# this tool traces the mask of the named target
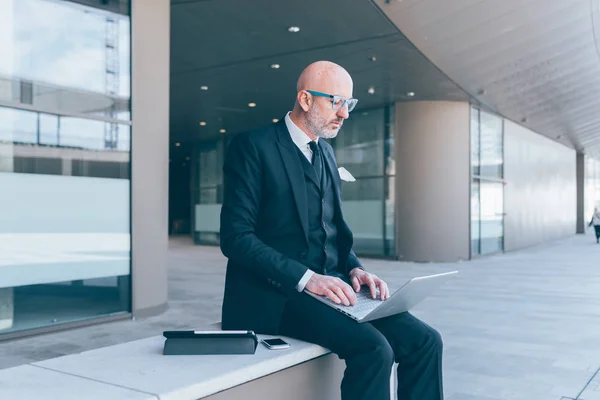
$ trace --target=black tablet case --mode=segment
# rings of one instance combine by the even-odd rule
[[[194,333],[194,331],[186,331],[184,332],[164,332],[163,334],[166,338],[163,351],[163,355],[200,355],[231,354],[254,354],[257,346],[258,341],[256,335],[251,331],[244,333],[226,333],[226,330],[221,333]]]

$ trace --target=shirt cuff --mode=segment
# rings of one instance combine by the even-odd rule
[[[313,270],[308,269],[303,276],[296,286],[296,290],[301,293],[310,279],[314,274]]]

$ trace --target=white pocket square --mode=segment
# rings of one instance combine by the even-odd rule
[[[342,180],[348,182],[353,182],[357,180],[343,167],[339,167],[341,168],[338,168],[338,171]]]

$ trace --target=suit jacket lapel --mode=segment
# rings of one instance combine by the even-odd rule
[[[308,243],[308,213],[306,191],[306,184],[304,178],[304,171],[298,153],[298,149],[292,140],[285,124],[284,118],[277,124],[278,142],[278,146],[280,153],[292,190],[300,221],[303,229],[306,242]]]

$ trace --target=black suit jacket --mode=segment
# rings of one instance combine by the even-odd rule
[[[282,118],[280,122],[260,130],[238,135],[229,145],[224,166],[224,197],[221,215],[220,240],[222,252],[228,259],[222,315],[222,329],[250,329],[263,333],[277,333],[288,296],[294,292],[298,283],[308,269],[302,262],[308,249],[308,226],[306,185],[299,152]],[[354,267],[362,267],[352,249],[353,236],[343,218],[341,207],[341,181],[331,145],[321,140],[324,161],[333,179],[335,205],[338,218],[338,236],[337,241],[339,257],[338,271],[347,275]]]

